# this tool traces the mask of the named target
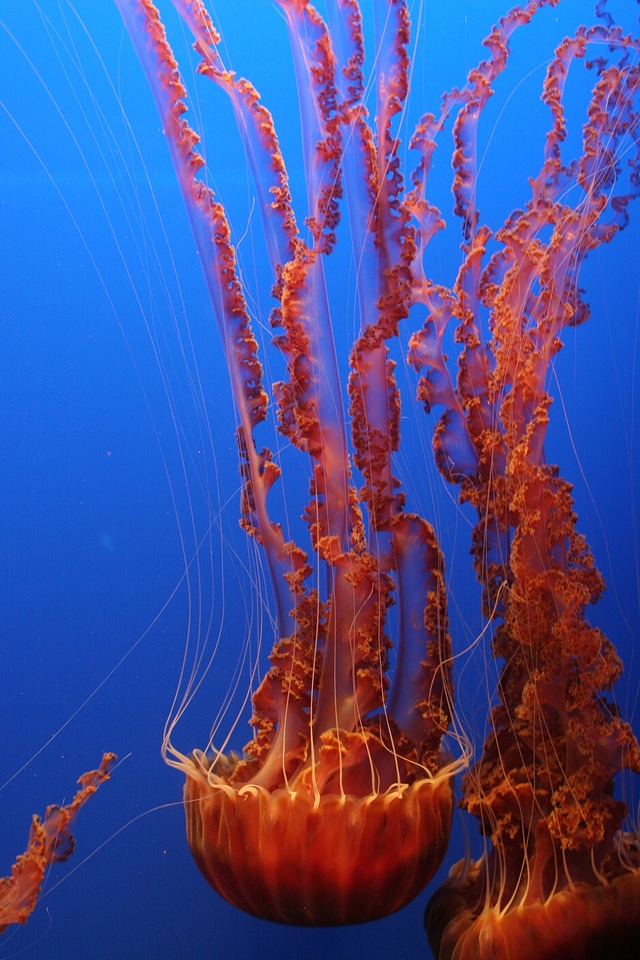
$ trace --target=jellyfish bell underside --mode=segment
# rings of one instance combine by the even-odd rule
[[[462,862],[453,867],[449,878],[430,900],[425,915],[425,929],[434,954],[439,960],[587,960],[602,960],[609,957],[619,960],[632,960],[637,957],[640,925],[640,876],[637,871],[618,876],[606,885],[576,884],[573,889],[555,893],[544,903],[534,903],[502,912],[497,907],[487,907],[478,901],[477,880],[485,871],[485,864],[478,860],[465,874]]]
[[[378,794],[357,795],[335,793],[316,798],[305,790],[293,791],[282,788],[270,791],[250,783],[240,788],[223,783],[213,784],[204,758],[193,757],[194,770],[187,774],[184,794],[188,840],[195,860],[210,885],[224,898],[246,912],[265,919],[297,925],[328,926],[358,923],[380,918],[404,907],[422,891],[443,859],[448,843],[453,805],[452,779],[445,774],[434,780],[424,779]]]

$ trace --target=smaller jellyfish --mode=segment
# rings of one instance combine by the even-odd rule
[[[11,875],[0,879],[0,934],[4,933],[10,924],[25,924],[37,903],[42,882],[46,870],[51,864],[66,861],[75,850],[75,840],[71,832],[71,827],[79,810],[96,791],[102,783],[109,779],[110,769],[116,758],[115,754],[105,752],[98,769],[83,774],[78,781],[80,787],[69,804],[64,806],[52,805],[48,806],[43,820],[37,815],[33,816],[28,845],[24,853],[19,855],[12,867]]]
[[[447,480],[460,485],[460,501],[474,505],[478,519],[473,538],[474,566],[484,589],[485,615],[490,622],[492,654],[502,664],[489,729],[479,761],[464,775],[461,806],[478,819],[488,849],[478,861],[459,862],[426,907],[425,928],[437,960],[632,960],[640,943],[640,851],[637,834],[625,829],[626,804],[614,796],[615,779],[623,772],[640,773],[640,746],[611,695],[624,666],[611,641],[587,620],[586,609],[600,598],[605,586],[584,536],[578,531],[571,486],[546,459],[544,446],[552,401],[548,388],[564,329],[582,324],[590,314],[577,281],[586,255],[627,226],[629,204],[640,192],[640,42],[610,24],[579,29],[559,45],[548,67],[542,98],[552,114],[542,169],[530,182],[531,198],[494,234],[498,250],[483,263],[491,231],[480,225],[473,197],[476,127],[485,94],[479,81],[476,110],[460,113],[456,126],[455,190],[458,210],[465,223],[465,258],[453,290],[428,288],[429,320],[412,342],[412,362],[425,375],[420,389],[426,405],[442,404],[446,409],[435,433],[436,458]],[[567,133],[563,95],[568,72],[580,60],[595,74],[579,158],[566,163],[560,149]],[[441,328],[453,316],[458,322],[456,340],[462,344],[456,384],[449,376],[441,351]],[[483,343],[480,314],[486,314],[491,338]],[[495,49],[502,39],[495,30],[490,43]]]

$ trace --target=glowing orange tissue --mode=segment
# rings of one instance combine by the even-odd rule
[[[12,868],[11,876],[0,878],[0,935],[12,924],[25,923],[37,904],[40,888],[47,868],[53,863],[66,861],[74,851],[75,843],[70,828],[79,810],[109,776],[109,768],[116,759],[114,754],[105,754],[98,769],[86,773],[79,779],[80,787],[70,804],[63,806],[52,805],[48,806],[43,820],[34,815],[30,832],[28,848],[17,859]]]

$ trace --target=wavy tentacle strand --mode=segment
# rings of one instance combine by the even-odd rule
[[[345,503],[349,500],[348,471],[341,408],[335,406],[332,370],[335,360],[331,337],[319,336],[311,321],[314,303],[324,303],[325,333],[330,331],[323,271],[319,255],[325,251],[326,235],[319,229],[317,248],[310,248],[299,238],[285,167],[271,115],[261,103],[253,85],[224,69],[217,48],[218,39],[203,5],[196,0],[189,4],[174,3],[196,37],[196,50],[203,58],[198,71],[214,80],[230,98],[256,184],[274,279],[274,294],[281,304],[272,313],[272,323],[286,330],[276,341],[288,362],[289,380],[275,386],[281,430],[289,439],[320,462],[331,454],[332,502]],[[302,584],[311,570],[305,553],[290,543],[283,548],[290,569],[271,563],[277,592],[289,597],[296,628],[291,636],[279,639],[271,657],[273,665],[254,699],[253,723],[257,737],[248,747],[254,779],[265,785],[279,782],[306,759],[304,731],[308,724],[310,697],[302,691],[317,687],[322,658],[319,649],[327,638],[323,615],[301,615],[297,608],[318,606],[316,590],[307,597]],[[259,535],[268,558],[274,545],[263,538],[261,516],[255,498],[256,480],[242,432],[239,441],[245,476],[244,528]],[[332,522],[334,530],[323,534],[346,541],[344,511],[325,519],[325,527]],[[270,461],[267,489],[280,475]],[[317,71],[324,76],[323,89],[329,83],[330,63]],[[240,781],[249,774],[244,767],[235,772]],[[327,198],[315,206],[330,208]],[[282,636],[285,620],[279,620]],[[262,451],[263,464],[269,453]],[[335,166],[336,151],[330,163]]]
[[[295,240],[298,232],[285,166],[271,114],[261,103],[259,94],[251,82],[226,68],[218,49],[220,38],[212,23],[206,8],[200,0],[171,0],[174,6],[185,21],[196,40],[195,48],[202,60],[198,66],[198,72],[213,79],[230,98],[244,149],[253,177],[271,265],[274,275],[278,277],[284,264],[293,257]]]
[[[36,906],[46,871],[52,864],[66,861],[74,853],[75,841],[71,829],[78,812],[97,790],[102,783],[109,779],[111,767],[117,758],[113,753],[103,754],[99,768],[82,775],[78,781],[80,787],[69,804],[63,806],[53,805],[48,806],[43,820],[38,815],[33,816],[27,849],[17,859],[12,868],[11,876],[0,878],[0,935],[12,924],[25,924]]]
[[[280,527],[269,520],[266,503],[268,492],[280,473],[268,449],[258,450],[253,441],[253,429],[265,419],[268,399],[262,383],[262,370],[244,296],[237,277],[235,252],[231,244],[229,227],[223,206],[215,200],[213,191],[196,176],[205,163],[196,148],[199,138],[184,117],[186,92],[157,10],[149,0],[116,0],[135,47],[153,93],[166,135],[177,177],[190,220],[226,358],[240,421],[238,436],[246,487],[243,498],[243,517],[246,528],[258,535],[264,546],[275,596],[278,624],[282,627],[286,622],[290,601],[285,576],[292,568],[290,550],[284,541]],[[200,4],[190,3],[186,6],[193,17]]]
[[[408,16],[404,0],[390,3],[389,43],[378,74],[378,131],[370,127],[362,93],[363,48],[360,11],[356,0],[338,0],[338,58],[323,20],[306,0],[278,0],[287,21],[296,74],[306,177],[308,214],[304,234],[296,226],[285,168],[271,117],[251,85],[225,68],[218,50],[219,39],[201,0],[172,0],[193,33],[202,73],[217,83],[230,98],[255,181],[273,274],[275,346],[285,356],[287,378],[271,385],[278,428],[284,438],[310,457],[310,500],[304,511],[312,548],[308,553],[284,539],[267,512],[267,493],[280,474],[268,451],[255,448],[254,431],[267,415],[268,398],[224,211],[196,175],[203,162],[195,149],[197,136],[184,120],[184,91],[157,12],[148,0],[117,0],[155,95],[198,246],[223,343],[240,420],[243,526],[264,548],[276,597],[278,632],[267,673],[253,697],[254,737],[241,756],[195,752],[189,759],[167,745],[186,776],[185,805],[190,843],[199,867],[215,889],[243,909],[282,922],[323,924],[365,921],[400,908],[426,884],[444,854],[452,811],[451,763],[439,745],[451,719],[450,651],[441,554],[431,527],[418,515],[406,513],[391,462],[399,441],[399,396],[387,343],[407,315],[412,297],[415,245],[403,191],[394,118],[402,112],[407,88]],[[350,433],[347,426],[324,264],[336,244],[343,176],[351,200],[351,240],[362,252],[359,289],[360,333],[350,355]],[[388,607],[398,601],[393,684],[389,693]],[[351,474],[351,451],[362,485]]]
[[[467,148],[458,155],[454,188],[459,214],[465,218],[465,259],[453,292],[426,290],[437,309],[412,344],[411,361],[427,372],[420,391],[428,406],[442,402],[448,407],[434,435],[439,462],[448,479],[461,485],[460,497],[476,506],[479,520],[474,537],[474,564],[485,589],[486,610],[501,614],[493,639],[493,655],[504,661],[490,733],[478,764],[465,776],[462,805],[478,818],[493,847],[478,864],[458,865],[428,906],[424,923],[438,958],[580,957],[635,956],[639,923],[638,910],[621,908],[625,896],[637,902],[640,891],[638,844],[621,830],[627,807],[613,797],[614,777],[625,768],[640,773],[640,749],[632,731],[606,697],[623,668],[611,642],[585,619],[586,606],[596,601],[605,587],[584,539],[577,531],[570,486],[544,458],[544,443],[551,402],[546,386],[564,327],[582,322],[588,316],[578,288],[578,273],[588,252],[614,236],[626,223],[628,202],[638,194],[639,96],[638,43],[616,29],[582,29],[559,46],[547,74],[543,96],[553,115],[542,171],[531,183],[533,196],[524,210],[516,211],[496,235],[499,251],[482,267],[489,232],[469,213]],[[566,135],[562,91],[571,61],[584,57],[590,40],[608,43],[613,63],[599,62],[579,159],[566,166],[559,147]],[[448,378],[440,340],[448,317],[456,317],[462,348],[456,386]],[[473,145],[479,115],[463,110],[457,119],[457,140]],[[480,307],[488,311],[491,339],[486,347],[481,340]],[[627,176],[622,178],[618,157],[622,143],[628,158]],[[558,917],[582,917],[579,924]]]
[[[285,332],[275,341],[288,359],[289,380],[275,386],[281,430],[290,440],[313,457],[312,500],[305,512],[314,551],[329,567],[330,588],[325,651],[313,719],[315,730],[355,729],[361,716],[382,705],[385,683],[377,665],[385,656],[384,618],[391,586],[361,545],[361,516],[351,484],[345,422],[323,261],[334,245],[342,186],[339,168],[342,152],[338,92],[334,82],[335,59],[325,24],[309,4],[283,2],[294,54],[306,163],[309,214],[307,221],[314,245],[299,241],[294,259],[284,266],[281,310],[278,318]]]
[[[215,317],[223,345],[240,422],[237,435],[244,486],[242,497],[242,524],[247,531],[258,538],[265,551],[276,607],[276,620],[279,639],[278,664],[266,679],[272,695],[257,708],[255,752],[260,755],[271,751],[278,770],[300,760],[300,741],[307,724],[308,699],[287,681],[290,674],[313,674],[313,648],[304,637],[287,636],[288,613],[296,598],[291,589],[298,584],[301,570],[306,571],[306,556],[293,544],[284,542],[281,527],[268,518],[267,495],[280,472],[268,449],[258,449],[253,438],[254,428],[265,419],[268,400],[262,381],[262,369],[242,288],[237,276],[235,254],[224,209],[210,190],[197,176],[205,162],[195,149],[199,138],[184,119],[186,93],[156,8],[146,0],[136,3],[116,0],[134,42],[158,108],[201,261]],[[196,29],[198,51],[213,58],[215,35],[202,5],[196,0],[176,7]],[[245,88],[228,80],[226,87],[231,89],[244,119],[248,114],[264,120],[257,99],[250,94],[243,99],[237,91]],[[263,150],[277,147],[268,124],[263,124]],[[166,747],[180,768],[185,760],[171,745],[169,729]]]
[[[440,730],[447,728],[451,713],[450,653],[443,605],[442,558],[432,530],[424,520],[403,514],[404,496],[393,473],[392,456],[399,444],[400,398],[386,341],[398,335],[398,324],[408,316],[412,295],[412,264],[416,251],[410,215],[402,199],[403,183],[399,165],[398,138],[392,135],[392,117],[402,110],[407,91],[409,25],[406,4],[392,3],[389,18],[383,18],[392,41],[388,44],[376,43],[376,49],[385,51],[378,68],[376,131],[371,128],[364,99],[363,65],[365,60],[361,18],[358,6],[349,0],[331,6],[329,22],[336,50],[340,51],[336,75],[343,102],[344,174],[352,249],[356,251],[360,334],[350,355],[349,395],[354,461],[365,480],[359,496],[366,503],[370,537],[379,566],[394,573],[398,592],[399,618],[397,634],[398,661],[387,705],[388,716],[418,742],[424,742],[435,730],[432,720],[441,710]],[[430,709],[422,711],[418,705],[428,690]]]

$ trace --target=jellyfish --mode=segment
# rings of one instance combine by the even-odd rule
[[[445,408],[436,430],[435,455],[440,471],[477,518],[472,547],[497,666],[512,665],[499,683],[485,750],[467,772],[461,804],[480,821],[488,852],[478,862],[460,864],[427,909],[430,940],[443,958],[485,939],[544,954],[536,929],[560,929],[572,902],[587,904],[587,916],[607,911],[606,889],[622,904],[635,877],[634,838],[622,830],[624,807],[612,794],[617,770],[637,768],[636,740],[608,698],[621,666],[608,642],[586,622],[586,606],[600,595],[603,585],[573,515],[570,487],[544,459],[545,426],[551,414],[549,382],[562,333],[586,319],[587,308],[577,290],[582,259],[623,227],[638,167],[628,167],[622,149],[635,156],[634,43],[610,26],[575,35],[553,58],[545,97],[553,119],[543,168],[532,183],[533,199],[491,236],[476,209],[476,130],[492,85],[506,64],[509,34],[533,16],[536,3],[507,15],[489,38],[489,55],[462,88],[446,95],[440,115],[422,118],[412,140],[418,170],[405,184],[401,147],[410,74],[408,14],[404,3],[377,3],[386,41],[377,35],[375,97],[366,91],[363,31],[356,2],[328,3],[326,29],[308,3],[284,2],[301,92],[308,199],[301,216],[293,203],[274,124],[251,85],[226,70],[203,6],[192,1],[176,4],[195,36],[202,72],[226,93],[236,114],[269,247],[273,290],[273,346],[258,345],[257,329],[268,322],[248,300],[224,208],[206,186],[176,67],[151,4],[121,3],[158,99],[210,289],[238,411],[242,526],[267,566],[269,585],[249,585],[272,595],[274,647],[265,679],[254,684],[253,737],[241,756],[231,752],[224,736],[186,755],[175,747],[172,722],[165,737],[165,757],[186,775],[185,805],[191,848],[204,875],[222,895],[248,912],[287,922],[315,924],[354,922],[396,910],[422,889],[444,854],[453,804],[451,775],[468,763],[450,680],[459,638],[449,641],[444,560],[423,507],[414,512],[410,484],[398,485],[393,464],[403,451],[404,421],[400,402],[398,332],[426,326],[412,338],[407,365],[422,377],[418,390],[427,414]],[[463,230],[463,264],[457,283],[440,287],[430,280],[429,248],[445,226],[429,195],[432,153],[451,121],[456,134],[455,205]],[[572,164],[561,159],[564,80],[570,61],[591,58],[595,89],[581,156]],[[346,220],[356,259],[360,326],[343,353],[347,309],[327,278],[343,241]],[[289,464],[285,447],[307,466],[304,534],[289,535],[290,505],[281,491]],[[601,838],[595,844],[560,820],[588,810]],[[631,936],[638,922],[611,911],[600,936]],[[592,653],[570,655],[558,674],[554,644],[560,636]],[[587,755],[575,727],[595,723],[600,734],[596,754]],[[279,449],[266,450],[261,438],[267,418],[279,424]],[[564,956],[584,949],[575,930],[565,933]],[[560,760],[552,771],[540,761],[557,743]],[[545,627],[532,636],[531,613]],[[422,449],[411,469],[424,470]],[[572,678],[562,691],[561,671]]]
[[[445,406],[435,431],[434,450],[440,470],[478,514],[471,545],[476,573],[484,589],[485,614],[492,624],[491,653],[501,666],[489,732],[479,757],[464,776],[461,806],[476,818],[490,844],[481,859],[457,863],[426,906],[425,927],[436,958],[590,958],[635,956],[640,932],[640,860],[637,834],[625,828],[626,804],[615,796],[615,779],[622,771],[640,773],[640,746],[611,695],[623,665],[611,640],[587,619],[587,607],[599,600],[605,585],[583,534],[579,533],[570,484],[545,457],[545,439],[551,414],[550,371],[562,345],[562,331],[584,323],[590,314],[577,281],[584,258],[627,226],[630,204],[639,193],[639,44],[610,22],[580,29],[557,47],[547,69],[542,98],[552,115],[541,170],[531,181],[531,198],[496,232],[497,251],[486,257],[490,231],[481,223],[473,194],[476,126],[489,92],[487,70],[479,70],[473,103],[457,115],[455,134],[458,150],[454,160],[456,209],[464,224],[464,259],[453,290],[423,282],[429,319],[412,341],[409,360],[424,374],[419,390],[427,408]],[[595,76],[579,156],[568,162],[561,154],[567,126],[563,98],[568,74],[582,59]],[[461,346],[455,383],[441,349],[443,327],[454,317]],[[509,17],[489,37],[490,49],[503,49]],[[484,343],[479,318],[486,309],[491,337]],[[608,49],[608,56],[589,59],[592,49]]]
[[[202,2],[173,3],[194,36],[200,73],[217,83],[231,100],[258,196],[273,274],[273,345],[286,361],[286,376],[267,391],[224,209],[197,174],[204,163],[185,115],[185,90],[156,9],[146,0],[117,0],[155,96],[202,262],[238,409],[243,528],[264,550],[277,612],[271,666],[252,698],[254,735],[241,756],[214,749],[183,755],[166,736],[166,758],[186,775],[185,804],[189,842],[198,866],[216,891],[249,913],[283,922],[320,925],[364,921],[396,911],[423,889],[444,856],[452,810],[451,777],[459,767],[441,746],[454,714],[443,558],[428,519],[408,511],[392,463],[400,442],[400,399],[389,346],[416,304],[426,308],[427,322],[411,339],[407,361],[422,375],[417,392],[427,411],[445,406],[433,436],[437,466],[478,514],[471,545],[496,659],[505,661],[483,755],[465,775],[462,806],[479,818],[494,847],[480,862],[458,866],[427,908],[427,930],[436,956],[583,956],[587,939],[597,951],[614,936],[623,951],[638,933],[638,915],[620,904],[638,899],[638,844],[620,827],[627,808],[612,796],[616,773],[640,770],[640,754],[632,730],[607,697],[622,669],[612,643],[586,621],[585,610],[604,586],[572,510],[571,487],[545,459],[544,440],[550,405],[548,375],[565,327],[579,325],[588,314],[577,284],[584,256],[623,229],[638,183],[636,42],[608,21],[565,39],[549,64],[543,97],[552,117],[542,169],[531,182],[532,198],[495,233],[496,252],[486,256],[491,234],[475,206],[477,124],[509,54],[509,37],[546,4],[528,3],[503,17],[486,41],[489,53],[463,86],[444,97],[440,115],[424,115],[410,143],[422,156],[406,192],[397,129],[409,87],[409,17],[403,1],[377,4],[388,40],[377,48],[375,121],[371,121],[364,92],[362,16],[356,0],[328,4],[328,27],[309,3],[279,0],[290,32],[301,108],[308,210],[303,233],[298,226],[274,123],[252,85],[224,68],[217,33]],[[463,263],[452,289],[432,283],[424,269],[425,250],[444,223],[428,196],[428,177],[435,144],[450,116],[454,116],[454,208],[463,225]],[[344,193],[358,270],[360,329],[349,353],[348,419],[343,407],[325,265],[334,248]],[[309,502],[304,512],[311,548],[302,549],[272,520],[267,500],[282,470],[256,436],[272,407],[282,436],[310,459]],[[569,67],[597,45],[611,53],[587,64],[596,76],[580,157],[568,164],[560,157],[565,131],[563,92]],[[578,903],[591,918],[580,930],[547,919]],[[456,381],[443,349],[445,331],[455,322],[460,346]],[[632,144],[623,188],[617,182],[622,144]],[[388,626],[390,604],[397,604],[394,634]],[[483,338],[481,312],[488,314],[490,339]]]
[[[346,48],[340,77],[328,28],[309,3],[281,3],[290,31],[303,117],[308,212],[303,233],[298,227],[274,124],[251,84],[225,69],[209,14],[200,2],[175,5],[195,38],[201,73],[221,86],[231,101],[254,175],[272,267],[274,347],[285,360],[287,374],[267,391],[224,209],[197,174],[204,161],[195,148],[199,139],[184,117],[186,94],[156,9],[149,2],[118,3],[154,93],[202,262],[238,409],[237,441],[242,479],[241,524],[264,552],[276,609],[276,635],[268,671],[253,696],[252,737],[241,756],[215,749],[182,755],[166,737],[166,757],[186,775],[184,800],[190,848],[205,878],[228,901],[257,916],[288,923],[326,925],[362,922],[392,913],[411,901],[434,874],[446,851],[453,805],[452,776],[455,762],[441,744],[451,719],[451,655],[445,599],[443,558],[430,523],[407,508],[391,463],[399,441],[400,401],[388,345],[410,308],[414,232],[404,205],[393,124],[407,91],[408,16],[405,4],[391,4],[393,43],[380,66],[375,137],[363,101],[363,33],[358,3],[335,4],[333,35]],[[348,419],[345,413],[324,266],[334,247],[343,189],[354,198],[350,220],[354,246],[361,251],[360,331],[349,354]],[[269,496],[281,473],[274,456],[256,440],[271,405],[282,437],[309,458],[309,501],[303,512],[311,548],[300,547],[271,517]],[[387,624],[390,605],[395,604],[393,641]]]

